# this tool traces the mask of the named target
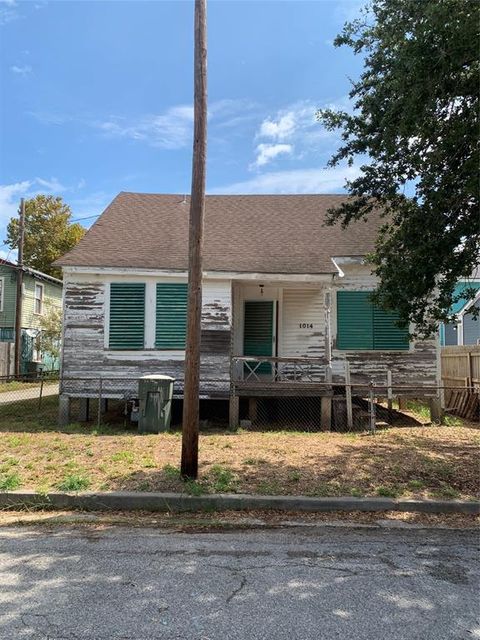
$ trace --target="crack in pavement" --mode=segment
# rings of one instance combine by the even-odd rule
[[[226,598],[226,604],[230,604],[233,599],[243,590],[247,583],[247,578],[246,576],[242,574],[238,575],[239,571],[238,573],[234,571],[237,575],[235,576],[240,578],[240,584],[237,588],[232,591],[230,595]]]

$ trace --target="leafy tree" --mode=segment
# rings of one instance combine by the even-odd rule
[[[38,195],[25,201],[25,227],[24,260],[25,265],[61,279],[61,269],[52,266],[53,262],[76,245],[84,235],[85,229],[79,224],[70,222],[72,214],[70,207],[64,202],[61,197],[48,195]],[[18,247],[19,229],[18,218],[11,218],[7,228],[7,243],[12,249]]]
[[[329,224],[340,222],[346,227],[351,221],[368,217],[376,210],[383,210],[383,223],[371,261],[381,283],[373,298],[386,309],[397,309],[404,327],[410,322],[417,324],[418,335],[428,336],[435,329],[438,322],[447,318],[448,309],[455,300],[453,290],[458,279],[469,277],[479,260],[480,232],[479,203],[479,57],[478,53],[480,2],[465,0],[372,0],[359,19],[346,24],[335,40],[335,47],[345,45],[364,56],[364,69],[358,80],[354,82],[350,94],[354,107],[354,112],[321,110],[316,115],[328,130],[341,130],[342,143],[328,164],[332,167],[345,160],[351,165],[356,157],[364,162],[360,176],[346,184],[351,199],[329,213]]]
[[[62,329],[62,310],[56,306],[51,305],[46,308],[46,313],[39,317],[40,332],[37,338],[37,348],[40,353],[48,355],[55,363],[59,360],[60,354],[61,337]]]

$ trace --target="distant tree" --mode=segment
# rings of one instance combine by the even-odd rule
[[[48,355],[54,364],[57,364],[60,356],[61,337],[62,327],[62,310],[55,306],[51,305],[47,307],[46,311],[43,315],[39,316],[40,332],[37,338],[37,350],[43,355]]]
[[[460,278],[469,277],[479,260],[480,234],[479,201],[479,42],[480,2],[465,0],[372,0],[359,19],[346,24],[335,40],[335,47],[345,45],[364,56],[364,70],[350,92],[354,107],[353,113],[324,109],[316,115],[328,130],[341,130],[342,144],[329,163],[332,167],[345,160],[351,165],[357,156],[363,163],[361,175],[347,184],[348,192],[353,198],[330,212],[329,222],[347,225],[352,221],[368,217],[375,208],[385,212],[384,222],[371,259],[380,283],[374,298],[381,307],[398,310],[403,324],[416,323],[420,335],[429,336],[440,320],[445,320],[454,298],[454,286]]]
[[[48,195],[38,195],[25,201],[25,227],[24,260],[25,265],[61,279],[62,274],[60,269],[52,266],[53,262],[76,245],[85,234],[85,230],[79,223],[71,223],[72,212],[70,208],[61,197]],[[11,218],[7,228],[7,244],[13,249],[18,247],[19,227],[18,218]]]

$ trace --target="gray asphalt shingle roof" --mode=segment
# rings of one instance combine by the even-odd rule
[[[336,271],[331,256],[360,256],[372,250],[379,225],[379,216],[371,216],[368,221],[358,221],[344,230],[338,225],[327,227],[323,224],[328,209],[340,203],[346,196],[330,195],[208,195],[206,200],[204,251],[204,270],[271,273],[331,273]],[[63,266],[120,267],[184,270],[188,267],[188,231],[189,199],[181,195],[147,194],[120,192],[77,246],[56,262]]]

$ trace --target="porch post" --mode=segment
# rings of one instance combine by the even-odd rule
[[[430,398],[430,418],[432,423],[438,424],[442,424],[443,420],[443,412],[441,404],[441,400],[439,396]]]
[[[325,382],[332,382],[332,353],[331,330],[331,290],[325,292],[324,299],[325,325],[324,336],[325,334],[325,357],[326,361]]]
[[[256,421],[257,417],[258,406],[257,399],[256,397],[252,397],[250,398],[249,399],[249,418],[252,423]]]
[[[80,398],[79,415],[79,422],[88,422],[89,420],[90,399],[88,398]]]
[[[65,394],[60,394],[59,399],[59,405],[58,424],[60,427],[68,425],[70,421],[70,397]]]
[[[321,431],[329,431],[331,428],[332,406],[332,398],[329,396],[321,396]]]
[[[239,397],[235,393],[234,387],[232,385],[230,393],[229,408],[229,425],[230,429],[236,429],[239,425]]]

